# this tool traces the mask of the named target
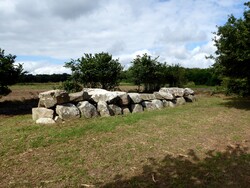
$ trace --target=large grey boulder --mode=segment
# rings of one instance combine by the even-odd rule
[[[39,124],[55,124],[56,122],[51,118],[40,118],[36,120],[36,123]]]
[[[81,116],[86,118],[90,118],[99,116],[99,115],[95,106],[87,101],[82,101],[84,102],[79,102],[77,105],[77,107],[80,111],[81,112]]]
[[[54,115],[54,111],[53,110],[42,107],[38,107],[36,108],[32,108],[32,119],[35,121],[40,118],[50,118],[52,119]]]
[[[142,98],[141,98],[139,93],[128,93],[129,99],[130,97],[131,102],[135,104],[140,103],[142,102]]]
[[[140,104],[133,104],[132,103],[131,108],[132,113],[136,113],[143,112],[143,106]]]
[[[162,88],[158,91],[161,92],[170,93],[171,94],[175,97],[183,97],[184,95],[184,91],[186,91],[182,88],[174,87],[170,88]]]
[[[87,92],[90,97],[90,99],[97,103],[101,101],[102,101],[106,102],[110,104],[115,103],[119,100],[118,95],[116,92],[112,92],[102,89],[97,89],[85,88],[83,91]]]
[[[162,109],[163,107],[163,102],[161,100],[155,99],[151,101],[153,102],[151,103],[155,104],[156,108],[158,109]]]
[[[99,101],[97,105],[97,110],[102,117],[108,117],[112,114],[110,114],[110,110],[108,104],[104,101]]]
[[[110,115],[114,116],[115,115],[122,115],[122,108],[119,107],[119,106],[112,104],[110,105],[108,105],[110,113]]]
[[[186,95],[188,96],[184,96],[184,97],[187,103],[188,102],[192,102],[197,101],[197,98],[193,95]]]
[[[163,104],[163,107],[174,107],[177,105],[171,101],[166,100],[162,100]]]
[[[114,92],[117,94],[118,98],[118,99],[117,103],[121,106],[125,106],[129,105],[130,101],[130,98],[127,92]]]
[[[69,103],[61,105],[57,105],[56,108],[56,112],[60,118],[64,120],[75,119],[80,118],[80,112],[78,108],[73,104]]]
[[[75,102],[86,101],[90,99],[90,97],[86,91],[81,91],[79,92],[73,93],[69,93],[70,102]]]
[[[185,101],[184,97],[180,97],[176,98],[176,105],[184,105],[186,103],[186,99]]]
[[[166,99],[167,100],[173,100],[175,98],[171,93],[167,92],[159,91],[161,92],[156,92],[152,93],[154,94],[156,99],[162,100]]]
[[[44,107],[49,108],[53,107],[58,104],[63,104],[69,102],[69,96],[67,92],[63,90],[51,90],[49,91],[43,92],[39,94],[39,102],[38,106],[40,107]]]
[[[153,103],[150,101],[143,101],[142,104],[142,106],[148,110],[153,110],[157,109],[157,106]]]
[[[150,94],[142,93],[144,94],[140,94],[140,98],[145,101],[148,101],[156,99],[155,95],[154,94]]]
[[[194,95],[195,93],[192,89],[188,88],[185,88],[184,91],[184,96]]]

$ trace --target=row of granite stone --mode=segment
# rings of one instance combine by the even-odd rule
[[[160,109],[164,107],[174,107],[178,105],[182,105],[188,102],[192,102],[195,100],[194,91],[188,88],[162,88],[157,92],[151,94],[141,93],[131,93],[116,91],[109,91],[102,89],[88,88],[84,88],[81,92],[73,93],[68,93],[63,90],[52,90],[45,92],[39,94],[39,100],[38,107],[32,109],[32,117],[34,121],[39,124],[52,124],[57,122],[61,122],[72,119],[81,118],[91,118],[101,116],[103,117],[133,113],[143,112],[145,110],[151,110]]]

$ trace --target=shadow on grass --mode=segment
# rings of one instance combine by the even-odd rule
[[[234,97],[236,98],[228,98],[225,99],[224,98],[225,102],[221,104],[229,108],[233,108],[246,110],[250,110],[250,97],[246,98],[240,98]]]
[[[224,152],[208,151],[204,159],[200,159],[193,150],[190,150],[187,156],[180,156],[176,157],[168,155],[160,162],[156,162],[154,158],[148,159],[151,161],[149,165],[144,166],[142,174],[125,180],[118,173],[114,181],[103,186],[104,188],[115,187],[122,187],[126,188],[133,187],[181,187],[249,187],[250,183],[250,154],[247,153],[248,149],[237,145],[235,146],[228,146]]]
[[[0,102],[0,115],[20,115],[31,114],[32,110],[32,108],[37,106],[38,102],[38,99],[28,99],[21,101],[6,101]]]

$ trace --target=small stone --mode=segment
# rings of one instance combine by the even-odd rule
[[[155,104],[156,108],[161,109],[163,108],[163,102],[160,100],[156,99],[151,101],[153,102],[151,103]]]
[[[122,110],[119,106],[112,104],[107,106],[109,106],[110,113],[112,116],[115,115],[121,115],[122,114]]]
[[[142,106],[148,110],[153,110],[157,109],[156,105],[150,101],[143,101],[142,104]]]
[[[131,113],[129,109],[130,108],[124,108],[123,107],[122,112],[124,115],[129,114]]]
[[[101,101],[99,102],[98,102],[97,106],[97,110],[102,117],[108,117],[112,114],[110,114],[110,110],[108,105],[105,101]]]
[[[55,121],[51,118],[40,118],[36,120],[36,123],[39,124],[55,124]]]
[[[51,118],[52,120],[54,113],[54,111],[53,110],[42,107],[38,107],[36,108],[32,108],[32,119],[35,121],[40,118]]]
[[[132,103],[131,108],[132,113],[136,113],[143,112],[143,106],[139,104],[133,104]]]

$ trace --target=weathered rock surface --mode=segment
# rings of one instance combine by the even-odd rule
[[[148,94],[142,93],[144,94],[140,94],[140,98],[145,101],[148,101],[156,99],[155,95],[153,94]]]
[[[142,102],[142,98],[141,98],[139,93],[128,93],[128,95],[130,98],[132,103],[134,104],[141,103]]]
[[[122,112],[124,115],[129,114],[131,113],[129,109],[130,108],[122,108]]]
[[[163,102],[161,100],[155,99],[153,101],[152,99],[152,103],[157,107],[155,108],[162,109],[163,107]]]
[[[37,119],[44,118],[49,118],[53,119],[54,113],[54,111],[53,110],[42,107],[38,107],[36,108],[32,108],[32,118],[35,122]]]
[[[197,100],[197,98],[193,95],[188,95],[184,97],[187,103],[188,102],[193,102]]]
[[[180,97],[176,98],[176,105],[184,105],[186,103],[186,99],[185,101],[184,97]]]
[[[51,118],[40,118],[36,120],[36,123],[39,124],[55,124],[56,122]]]
[[[107,106],[109,106],[110,115],[114,116],[115,115],[122,115],[122,108],[119,107],[119,106],[112,104]]]
[[[56,108],[56,112],[60,118],[64,120],[75,119],[80,118],[80,112],[78,108],[73,104],[69,103],[61,105],[57,105]]]
[[[108,104],[104,101],[99,101],[97,105],[97,110],[102,117],[107,117],[111,115],[110,112],[110,110]]]
[[[167,100],[173,100],[175,97],[170,93],[161,91],[160,92],[156,92],[152,93],[154,94],[156,99],[162,100],[166,99]]]
[[[99,116],[99,112],[98,114],[96,107],[92,104],[87,101],[82,101],[84,102],[79,102],[77,105],[77,107],[80,111],[81,112],[81,116],[86,118],[90,118]]]
[[[163,104],[163,107],[174,107],[177,105],[171,101],[166,100],[162,100]]]
[[[183,88],[179,88],[175,87],[176,88],[162,88],[158,91],[161,92],[170,93],[171,94],[175,97],[183,97],[184,95],[184,89]]]
[[[125,106],[129,105],[130,101],[130,97],[129,97],[128,93],[124,92],[114,92],[117,94],[118,98],[118,99],[117,103],[121,106]]]
[[[39,107],[44,107],[49,108],[53,107],[58,104],[61,104],[69,102],[69,96],[67,92],[63,90],[51,90],[49,91],[40,93],[39,96]]]
[[[143,101],[142,104],[142,106],[148,110],[153,110],[157,109],[156,105],[150,101]]]
[[[81,92],[71,93],[69,94],[70,102],[76,102],[85,101],[90,99],[90,97],[87,92],[83,91],[79,91]]]
[[[102,101],[106,102],[110,104],[115,103],[119,100],[118,95],[116,92],[112,92],[102,89],[84,89],[83,91],[87,92],[90,97],[94,102],[98,103],[98,102]]]
[[[184,96],[193,95],[196,93],[191,89],[189,88],[185,88],[184,91]]]
[[[62,123],[64,121],[58,116],[57,115],[54,119],[55,122],[58,123]]]
[[[131,108],[132,113],[136,113],[143,112],[143,106],[140,104],[133,104],[132,103]]]

